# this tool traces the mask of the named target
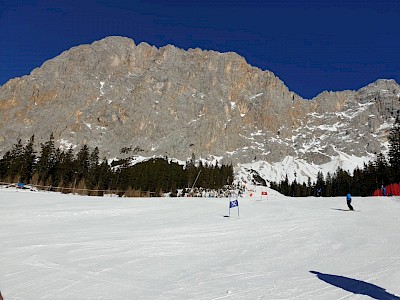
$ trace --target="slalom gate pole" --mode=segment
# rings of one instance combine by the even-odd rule
[[[229,204],[229,214],[228,214],[230,218],[230,212],[231,206],[230,208],[231,204],[230,206],[231,198],[231,197],[230,194],[228,198]]]

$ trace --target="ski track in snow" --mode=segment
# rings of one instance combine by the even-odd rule
[[[227,219],[229,198],[128,198],[88,197],[46,192],[31,192],[0,188],[0,236],[2,243],[0,249],[0,288],[4,299],[243,299],[366,299],[375,294],[384,299],[400,299],[400,198],[353,197],[353,203],[357,212],[340,211],[346,208],[345,198],[289,198],[268,189],[269,196],[262,200],[247,196],[239,199],[240,218],[236,208],[231,209],[231,217]],[[367,296],[355,287],[350,291],[340,286],[346,281],[368,286]],[[318,276],[310,271],[318,272]]]

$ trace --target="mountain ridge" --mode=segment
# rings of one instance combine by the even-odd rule
[[[118,157],[122,147],[137,149],[142,156],[166,156],[184,160],[193,156],[207,158],[222,157],[222,162],[245,163],[264,161],[272,164],[281,162],[287,157],[294,157],[316,165],[326,164],[341,153],[356,157],[366,157],[385,150],[387,127],[400,111],[400,86],[393,80],[378,80],[356,91],[323,92],[308,101],[288,89],[282,80],[269,71],[250,66],[244,58],[233,52],[221,53],[211,50],[191,49],[183,50],[171,45],[157,48],[146,43],[135,44],[132,39],[121,37],[110,37],[86,45],[76,46],[45,62],[28,75],[10,80],[0,88],[0,153],[4,153],[18,137],[27,140],[33,133],[39,142],[46,141],[52,131],[58,144],[65,148],[87,144],[91,147],[99,147],[101,154],[110,157]]]

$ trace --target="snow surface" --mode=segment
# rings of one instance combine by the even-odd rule
[[[231,217],[227,219],[229,198],[140,198],[88,197],[46,192],[33,192],[0,188],[0,286],[4,299],[309,299],[400,299],[400,198],[353,198],[355,212],[341,211],[346,208],[345,198],[289,198],[268,190],[269,196],[261,200],[261,191],[259,186],[256,196],[239,198],[240,219],[235,208],[231,209]]]

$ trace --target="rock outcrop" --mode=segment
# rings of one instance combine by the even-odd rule
[[[120,150],[125,147],[134,149],[143,156],[159,155],[185,160],[193,155],[204,158],[223,157],[224,161],[240,162],[244,163],[258,160],[273,162],[281,161],[287,156],[297,157],[316,164],[327,163],[338,151],[357,156],[363,156],[383,150],[387,131],[400,109],[400,86],[393,80],[379,80],[357,91],[325,92],[310,100],[306,100],[288,89],[273,73],[250,66],[239,54],[191,49],[185,51],[170,45],[158,49],[145,43],[137,45],[130,39],[121,37],[109,37],[91,44],[75,47],[46,62],[39,68],[34,69],[29,76],[13,79],[0,87],[0,156],[20,138],[26,141],[33,133],[37,142],[47,141],[52,131],[58,144],[65,148],[85,144],[91,147],[98,146],[103,157],[120,157]]]

